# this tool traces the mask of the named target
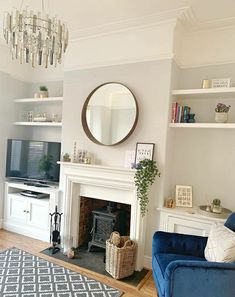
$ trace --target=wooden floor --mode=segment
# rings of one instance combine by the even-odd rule
[[[45,255],[40,253],[40,251],[48,247],[48,243],[47,243],[30,238],[13,233],[5,231],[6,230],[0,230],[0,250],[7,249],[5,248],[15,247],[26,251],[57,264],[78,272],[102,282],[106,284],[119,289],[124,292],[123,297],[156,297],[157,295],[151,273],[147,275],[145,280],[140,284],[138,288],[134,288],[134,287],[108,277],[79,267],[51,257]]]

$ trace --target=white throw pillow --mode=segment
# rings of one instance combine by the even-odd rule
[[[211,229],[209,235],[207,243],[205,250],[205,257],[208,261],[215,262],[234,262],[235,260],[235,232],[234,232],[226,227],[222,224],[216,223]]]

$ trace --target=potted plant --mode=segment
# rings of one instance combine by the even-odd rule
[[[47,98],[49,94],[48,93],[48,88],[45,86],[40,86],[40,98]]]
[[[71,159],[69,154],[67,153],[66,152],[63,156],[63,162],[71,162]]]
[[[226,106],[226,105],[222,103],[218,103],[215,109],[215,121],[218,123],[226,123],[228,120],[228,112],[231,106],[230,105]]]
[[[155,161],[148,159],[143,159],[145,160],[141,160],[137,165],[136,163],[136,169],[137,169],[134,177],[134,181],[137,188],[137,198],[139,201],[140,209],[142,217],[143,216],[145,215],[147,211],[147,207],[149,202],[148,193],[149,186],[151,186],[154,182],[156,176],[160,177],[160,173],[158,169]]]
[[[217,213],[221,213],[222,211],[221,203],[220,199],[213,199],[212,205],[211,209],[212,207],[212,212]]]
[[[40,159],[39,166],[39,171],[43,173],[46,180],[47,179],[51,176],[49,176],[49,172],[53,169],[53,156],[51,155],[45,155]]]

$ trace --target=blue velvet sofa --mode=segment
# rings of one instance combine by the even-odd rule
[[[204,251],[207,241],[207,237],[171,233],[158,231],[154,234],[152,250],[152,262],[153,276],[159,297],[235,297],[235,263],[226,263],[208,262],[204,257]],[[235,212],[228,219],[224,225],[234,231],[235,231]]]

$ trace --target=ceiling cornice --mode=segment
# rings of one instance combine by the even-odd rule
[[[70,41],[76,41],[81,39],[92,38],[102,35],[106,35],[115,33],[120,32],[134,28],[139,28],[143,27],[156,25],[174,21],[178,19],[183,21],[188,19],[188,22],[193,22],[194,15],[190,7],[183,7],[178,9],[170,10],[157,14],[153,14],[138,18],[135,18],[123,21],[109,23],[104,25],[96,26],[85,29],[79,30],[75,30],[70,32]]]
[[[165,54],[160,54],[152,56],[142,56],[138,58],[128,59],[124,59],[112,61],[99,62],[95,63],[79,65],[67,66],[64,67],[64,71],[66,72],[79,70],[90,69],[105,67],[113,66],[130,64],[146,62],[153,61],[164,60],[168,60],[173,59],[173,54],[171,53],[163,53]]]
[[[209,31],[218,30],[225,30],[231,28],[235,28],[235,17],[231,17],[233,18],[220,19],[208,22],[195,23],[187,26],[187,30],[191,32]]]
[[[178,66],[182,69],[186,69],[199,68],[213,66],[224,65],[228,65],[235,64],[235,59],[228,59],[223,61],[218,59],[219,60],[215,60],[215,59],[209,62],[205,63],[201,63],[195,64],[193,63],[185,65],[179,58],[174,55],[172,58]]]

